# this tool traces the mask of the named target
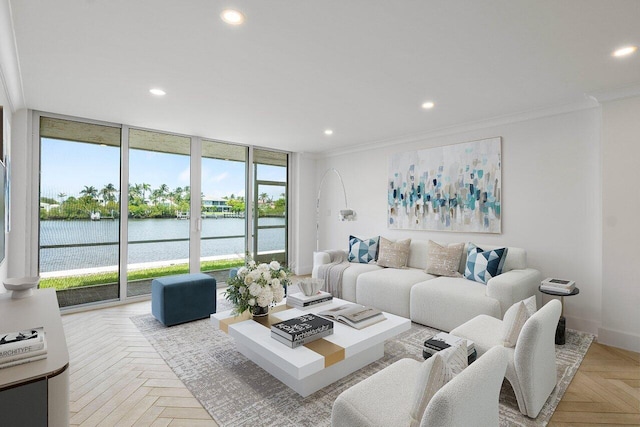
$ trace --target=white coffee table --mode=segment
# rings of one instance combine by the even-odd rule
[[[238,351],[302,396],[305,397],[382,357],[384,353],[384,341],[410,329],[411,320],[384,312],[386,320],[358,330],[334,321],[334,334],[295,349],[290,348],[270,337],[270,323],[289,319],[307,313],[314,313],[345,304],[350,302],[335,298],[331,303],[312,307],[304,310],[290,307],[283,304],[272,309],[268,319],[258,321],[251,319],[248,314],[240,317],[232,317],[230,310],[211,315],[211,320],[215,327],[227,333],[235,339]]]

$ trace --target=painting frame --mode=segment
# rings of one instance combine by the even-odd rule
[[[502,137],[498,136],[466,142],[393,154],[390,158],[387,188],[387,226],[391,229],[501,234],[503,210],[502,203]]]

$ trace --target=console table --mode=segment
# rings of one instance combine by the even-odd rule
[[[22,299],[11,299],[11,292],[0,294],[0,332],[13,332],[43,326],[46,335],[48,351],[45,359],[6,368],[0,369],[0,425],[15,426],[66,426],[69,422],[69,356],[55,291],[54,289],[35,290],[33,296]]]

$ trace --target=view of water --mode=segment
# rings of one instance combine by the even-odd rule
[[[98,246],[47,248],[40,250],[40,272],[46,272],[118,265],[119,248],[117,244],[119,237],[119,220],[104,219],[100,221],[41,221],[40,234],[40,246],[54,245],[97,244]],[[144,243],[131,243],[168,239],[189,239],[189,221],[173,219],[130,219],[128,223],[128,264],[134,264],[148,262],[187,259],[189,255],[189,240],[174,242]],[[244,219],[236,218],[202,219],[202,237],[237,236],[244,236]],[[244,237],[201,240],[201,257],[228,255],[242,257],[244,253]],[[259,252],[284,249],[285,243],[285,228],[259,230]],[[260,225],[284,225],[284,218],[260,218]]]

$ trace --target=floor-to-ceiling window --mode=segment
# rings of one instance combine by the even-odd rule
[[[129,145],[128,232],[127,296],[141,295],[150,293],[151,280],[156,277],[189,272],[190,197],[190,151],[191,139],[187,137],[130,128],[128,139]]]
[[[254,203],[253,228],[254,232],[253,251],[255,259],[264,262],[275,260],[285,264],[287,260],[287,189],[288,155],[284,153],[260,149],[253,149],[254,183],[253,197]]]
[[[152,279],[161,276],[199,271],[214,275],[220,284],[227,277],[229,268],[243,264],[246,253],[258,260],[287,262],[287,193],[288,154],[241,145],[155,131],[33,113],[39,124],[40,175],[39,268],[41,287],[56,287],[60,306],[66,306],[136,297],[149,294]]]
[[[58,298],[61,306],[67,306],[115,299],[119,298],[118,274],[119,256],[120,151],[121,129],[116,127],[44,117],[40,120],[40,184],[39,261],[40,287],[55,287],[58,291]]]
[[[247,167],[248,147],[213,141],[202,140],[201,171],[201,191],[203,195],[201,205],[201,235],[200,254],[201,258],[200,269],[204,272],[209,272],[243,264],[246,251],[246,204],[245,199],[247,190]]]

